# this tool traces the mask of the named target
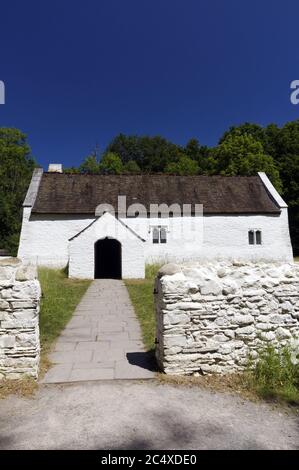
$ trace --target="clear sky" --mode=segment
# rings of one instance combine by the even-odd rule
[[[45,168],[49,162],[60,162],[67,166],[76,165],[98,144],[102,150],[116,133],[162,135],[179,144],[185,144],[190,137],[197,137],[202,144],[215,145],[224,130],[231,125],[249,121],[265,124],[272,122],[279,124],[299,118],[299,107],[290,103],[290,82],[299,78],[299,0],[99,0],[0,0],[0,78],[6,85],[6,104],[0,106],[0,126],[17,127],[26,132],[35,157]]]

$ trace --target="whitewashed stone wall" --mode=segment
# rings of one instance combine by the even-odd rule
[[[39,331],[39,312],[40,290],[39,282],[36,278],[36,268],[29,265],[25,265],[17,258],[0,259],[0,380],[5,378],[12,379],[16,379],[25,375],[37,378],[40,354]]]
[[[292,260],[292,251],[289,234],[287,209],[282,209],[280,216],[259,215],[221,216],[193,217],[161,219],[123,218],[123,222],[145,240],[143,244],[144,257],[145,263],[160,262],[184,262],[190,260],[199,260],[203,261],[232,259],[236,257],[256,262],[260,260],[288,262]],[[23,222],[18,255],[23,261],[45,266],[61,268],[66,266],[69,260],[69,252],[72,248],[69,240],[92,223],[96,219],[81,216],[65,215],[30,215],[29,208],[24,208]],[[168,230],[166,244],[153,244],[151,227],[162,223]],[[248,245],[248,233],[250,229],[262,230],[262,245]],[[86,245],[83,250],[94,249]],[[138,277],[139,273],[135,272],[133,277]]]
[[[94,279],[94,244],[99,240],[108,237],[118,240],[121,244],[121,269],[123,278],[144,278],[145,263],[144,258],[143,240],[140,238],[121,222],[110,214],[106,212],[103,216],[98,218],[77,236],[70,240],[69,245],[69,276],[73,278],[79,278]]]
[[[262,263],[245,263],[240,261],[201,264],[167,265],[162,268],[156,281],[155,296],[157,323],[157,341],[156,356],[160,366],[167,374],[182,375],[209,373],[227,373],[241,371],[247,363],[249,354],[253,358],[257,358],[257,351],[266,344],[283,345],[299,337],[299,265],[294,264]]]

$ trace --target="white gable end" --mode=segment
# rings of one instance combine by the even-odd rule
[[[122,222],[109,213],[105,213],[103,216],[97,219],[76,235],[69,240],[69,276],[76,278],[94,278],[95,270],[95,243],[106,238],[117,240],[121,246],[121,276],[125,278],[143,278],[145,262],[144,259],[144,241],[134,231],[130,229]]]

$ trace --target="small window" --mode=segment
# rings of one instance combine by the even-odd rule
[[[256,244],[260,245],[262,244],[261,231],[259,230],[257,230],[255,234],[256,236]]]
[[[248,240],[250,245],[254,245],[254,231],[252,230],[251,229],[248,233]]]
[[[155,244],[159,243],[159,230],[156,226],[154,229],[153,227],[153,243],[157,243]]]
[[[262,232],[259,230],[252,230],[248,231],[248,239],[249,245],[261,245],[262,243]]]
[[[153,239],[153,243],[157,244],[159,243],[163,243],[163,244],[167,243],[167,228],[162,226],[151,227]]]
[[[167,241],[166,229],[162,227],[160,230],[160,243],[166,243]]]

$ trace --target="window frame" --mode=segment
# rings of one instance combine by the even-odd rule
[[[256,230],[255,233],[255,239],[256,245],[262,245],[262,231],[260,230]]]
[[[169,229],[168,226],[164,225],[151,225],[153,226],[149,226],[149,233],[152,233],[152,243],[155,244],[167,244],[168,240],[168,238],[167,234],[169,233]],[[157,230],[158,232],[158,237],[155,238],[154,235],[156,232]],[[162,237],[161,234],[162,230],[164,232],[165,236],[166,237]]]
[[[248,245],[251,246],[261,246],[263,243],[263,239],[262,230],[260,229],[254,229],[250,228],[252,229],[248,229],[248,236],[247,234],[248,240]],[[252,239],[251,237],[252,235]]]
[[[153,227],[152,230],[152,243],[155,244],[159,244],[160,242],[160,232],[158,227]]]

